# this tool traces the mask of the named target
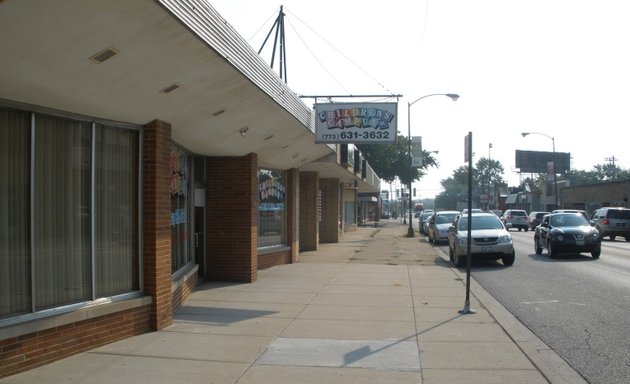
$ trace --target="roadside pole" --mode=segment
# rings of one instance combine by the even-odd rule
[[[464,308],[458,312],[461,314],[473,314],[477,312],[470,308],[470,285],[471,263],[471,243],[472,213],[472,138],[472,132],[470,132],[465,138],[465,160],[468,161],[468,199],[467,206],[468,210],[467,225],[467,245],[466,268],[466,295]]]

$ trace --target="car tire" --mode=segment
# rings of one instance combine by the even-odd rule
[[[555,249],[555,245],[554,247],[551,242],[548,242],[547,246],[548,252],[549,257],[552,258],[556,258],[557,256],[557,250]]]
[[[449,259],[452,263],[454,258],[454,256],[453,258],[454,253],[452,248],[451,248],[449,244]]]
[[[630,242],[630,236],[626,236],[628,237],[625,237],[626,242]]]
[[[514,264],[515,260],[515,254],[514,249],[510,255],[504,255],[502,258],[502,263],[506,266],[511,266]]]
[[[591,252],[591,255],[593,259],[599,259],[599,258],[601,254],[601,246]]]
[[[529,228],[527,227],[524,228],[526,233],[527,231],[528,233]]]
[[[453,263],[458,267],[463,267],[465,263],[465,257],[462,257],[460,256],[456,253],[454,253],[453,258]]]
[[[534,239],[534,244],[535,252],[537,255],[541,255],[542,253],[542,247],[540,247],[539,242],[537,238]]]
[[[616,239],[616,236],[614,235],[610,235],[609,238],[612,242],[613,241]]]

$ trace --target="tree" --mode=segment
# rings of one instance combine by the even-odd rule
[[[482,157],[477,162],[475,166],[472,170],[473,191],[473,201],[479,203],[481,193],[486,194],[494,190],[497,185],[505,184],[503,177],[504,168],[499,161]],[[446,209],[457,209],[457,202],[466,201],[468,197],[468,166],[462,166],[453,171],[453,176],[440,181],[445,191],[436,196],[435,206]]]
[[[361,144],[357,146],[372,168],[379,177],[389,183],[391,183],[397,178],[405,185],[409,184],[410,169],[409,152],[409,139],[404,136],[398,135],[396,143],[390,144]],[[413,181],[418,180],[426,174],[426,170],[431,166],[438,167],[438,163],[430,152],[422,150],[423,164],[421,167],[413,167],[411,175]]]
[[[476,162],[476,176],[475,185],[479,186],[481,190],[487,193],[494,191],[497,185],[505,184],[505,180],[503,178],[504,169],[499,161],[483,157]]]

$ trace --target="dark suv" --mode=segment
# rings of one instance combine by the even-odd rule
[[[593,223],[600,233],[601,237],[607,236],[611,240],[615,240],[616,236],[624,237],[626,241],[630,241],[630,209],[622,207],[606,207],[596,210],[591,217],[591,222]]]

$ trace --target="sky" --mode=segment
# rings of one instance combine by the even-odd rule
[[[550,151],[571,153],[571,169],[591,171],[594,165],[613,162],[625,170],[630,167],[630,1],[625,0],[336,0],[209,0],[210,4],[258,51],[283,5],[285,17],[287,83],[299,95],[403,95],[397,99],[338,99],[334,101],[398,101],[398,131],[407,136],[409,110],[412,136],[422,136],[423,150],[434,151],[440,168],[431,168],[419,182],[414,183],[418,198],[432,198],[442,191],[440,181],[451,176],[456,168],[465,165],[464,137],[472,132],[474,163],[482,156],[500,161],[505,170],[504,177],[512,187],[529,174],[520,174],[515,166],[515,150]],[[455,103],[443,95],[424,98],[408,108],[408,103],[433,93],[456,93],[461,96]],[[272,36],[261,56],[270,63]],[[522,137],[521,132],[541,133]],[[312,106],[314,100],[306,98],[305,103]]]

